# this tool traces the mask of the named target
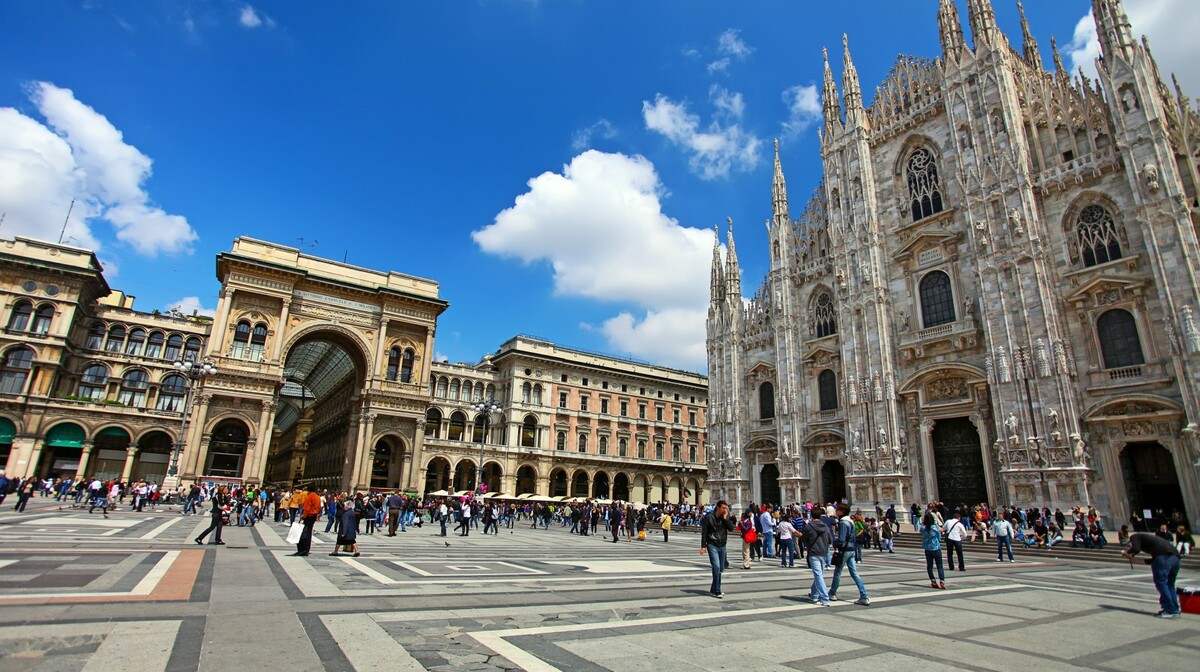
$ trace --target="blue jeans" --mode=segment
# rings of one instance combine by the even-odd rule
[[[774,554],[773,533],[771,532],[764,532],[762,536],[763,538],[763,552],[765,557],[774,557],[775,553]]]
[[[927,572],[931,582],[934,581],[934,571],[935,564],[937,571],[937,580],[944,582],[945,577],[940,549],[936,551],[925,550]]]
[[[854,554],[850,553],[843,553],[843,563],[835,569],[832,585],[829,592],[830,597],[836,595],[840,582],[840,578],[843,568],[848,569],[850,576],[858,588],[860,600],[868,601],[868,595],[865,587],[857,571]]]
[[[723,570],[727,563],[727,550],[725,546],[716,547],[718,546],[708,545],[707,550],[712,572],[712,583],[710,587],[710,593],[715,594],[721,594],[721,579]]]
[[[824,581],[824,558],[818,557],[814,557],[810,554],[808,560],[809,567],[813,574],[814,579],[810,591],[810,597],[823,604],[829,603],[829,594]]]
[[[1012,549],[1011,538],[1010,536],[997,536],[998,553],[998,560],[1003,560],[1004,551],[1007,550],[1008,558],[1010,561],[1014,558]]]
[[[778,554],[781,560],[781,567],[789,566],[794,567],[795,554],[791,539],[779,539],[779,552]]]
[[[1180,556],[1169,556],[1163,555],[1152,558],[1151,566],[1153,581],[1160,596],[1160,606],[1165,613],[1174,614],[1179,614],[1181,610],[1175,585],[1180,566]]]

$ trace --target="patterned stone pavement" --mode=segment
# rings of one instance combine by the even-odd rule
[[[1167,621],[1151,618],[1158,606],[1147,567],[1041,559],[998,564],[984,551],[968,552],[968,571],[950,574],[948,591],[929,590],[922,559],[909,550],[890,555],[867,551],[863,571],[873,605],[863,608],[844,601],[823,609],[800,599],[810,582],[807,571],[763,563],[726,572],[726,600],[707,597],[708,570],[693,534],[677,533],[667,545],[655,534],[648,542],[618,543],[519,526],[498,536],[440,537],[428,526],[393,537],[361,536],[362,558],[329,557],[331,536],[319,532],[312,557],[290,557],[283,524],[225,528],[226,547],[196,546],[191,540],[207,523],[207,517],[182,517],[176,512],[117,512],[109,520],[36,499],[25,514],[0,511],[0,670],[226,670],[230,669],[429,670],[809,670],[826,672],[881,667],[893,670],[1055,670],[1194,669],[1200,654],[1200,616]],[[1180,582],[1200,584],[1200,575],[1185,569]]]

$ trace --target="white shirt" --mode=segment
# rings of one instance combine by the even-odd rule
[[[1012,533],[1012,526],[1006,519],[1000,518],[993,522],[993,531],[996,537],[1009,537]]]
[[[962,541],[966,532],[965,527],[961,520],[956,518],[952,518],[947,522],[945,524],[945,529],[948,539],[955,541]]]

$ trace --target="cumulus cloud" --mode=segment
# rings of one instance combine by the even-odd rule
[[[731,170],[746,172],[755,168],[758,163],[762,141],[755,135],[744,130],[736,123],[724,125],[716,120],[703,129],[698,116],[689,112],[685,102],[675,102],[660,93],[656,95],[654,102],[643,101],[643,118],[647,129],[662,135],[688,153],[690,169],[704,179],[710,180],[728,176]],[[739,113],[744,109],[738,96]]]
[[[710,87],[710,98],[714,106],[719,113],[735,119],[743,117],[745,109],[745,105],[743,97],[740,92],[732,93],[720,85],[714,84]]]
[[[194,314],[210,317],[215,316],[215,308],[207,308],[202,305],[201,299],[197,296],[188,296],[180,299],[164,308],[165,311],[177,311],[185,315],[190,316]]]
[[[6,232],[56,241],[72,199],[76,202],[63,240],[72,239],[75,244],[96,249],[101,247],[91,226],[98,220],[105,220],[113,227],[117,239],[146,256],[187,251],[197,236],[184,217],[167,213],[152,203],[143,185],[151,173],[152,159],[124,141],[123,135],[107,118],[75,98],[73,91],[38,81],[29,87],[29,97],[46,121],[45,125],[11,108],[0,108],[0,199],[8,213],[5,222]]]
[[[608,119],[602,118],[594,123],[584,128],[575,131],[572,136],[571,149],[577,152],[592,148],[593,139],[597,137],[607,140],[611,140],[617,136],[618,132],[614,125]]]
[[[783,123],[782,138],[793,138],[800,135],[820,120],[822,113],[821,101],[816,85],[811,83],[807,85],[796,85],[785,90],[782,95],[783,100],[788,108],[788,119]]]
[[[518,196],[513,206],[498,214],[493,224],[471,234],[476,244],[488,253],[529,263],[547,262],[553,270],[554,294],[564,297],[580,297],[607,303],[631,305],[640,309],[623,311],[599,326],[615,350],[680,366],[702,367],[704,363],[704,319],[708,295],[708,273],[714,236],[710,231],[684,227],[663,212],[660,197],[664,190],[652,163],[643,157],[589,150],[573,158],[560,172],[546,172],[528,181],[528,191]],[[644,311],[640,319],[633,313]]]
[[[263,20],[252,6],[248,5],[244,5],[241,9],[239,15],[239,22],[244,28],[251,29],[257,28],[263,25]]]
[[[1200,13],[1194,11],[1194,0],[1125,0],[1124,4],[1135,35],[1139,39],[1144,34],[1149,38],[1153,54],[1164,77],[1169,81],[1172,72],[1177,76],[1186,93],[1193,96],[1200,94],[1200,70],[1194,66],[1200,58],[1200,43],[1194,37],[1200,30]],[[1072,41],[1063,53],[1073,71],[1080,67],[1093,79],[1096,75],[1094,60],[1100,53],[1093,17],[1088,12],[1076,25]]]
[[[710,75],[727,72],[730,65],[734,60],[745,60],[754,50],[740,36],[740,30],[730,28],[720,34],[717,40],[717,52],[718,57],[707,65],[707,69]]]

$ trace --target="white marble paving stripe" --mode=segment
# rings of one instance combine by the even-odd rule
[[[271,552],[298,589],[307,597],[338,597],[345,596],[345,592],[333,584],[310,563],[306,561],[290,558],[288,552],[281,550],[275,550]]]
[[[401,645],[367,614],[321,615],[321,620],[351,665],[359,672],[422,672],[426,669]]]
[[[171,566],[179,556],[180,551],[170,551],[165,554],[147,574],[133,589],[130,593],[132,595],[150,595]]]
[[[141,539],[155,539],[173,525],[181,521],[183,517],[174,517],[156,527],[152,530],[141,536]]]
[[[137,670],[141,672],[158,672],[166,669],[182,621],[164,621],[120,622],[115,625],[83,668],[83,672],[111,672],[115,670]]]

